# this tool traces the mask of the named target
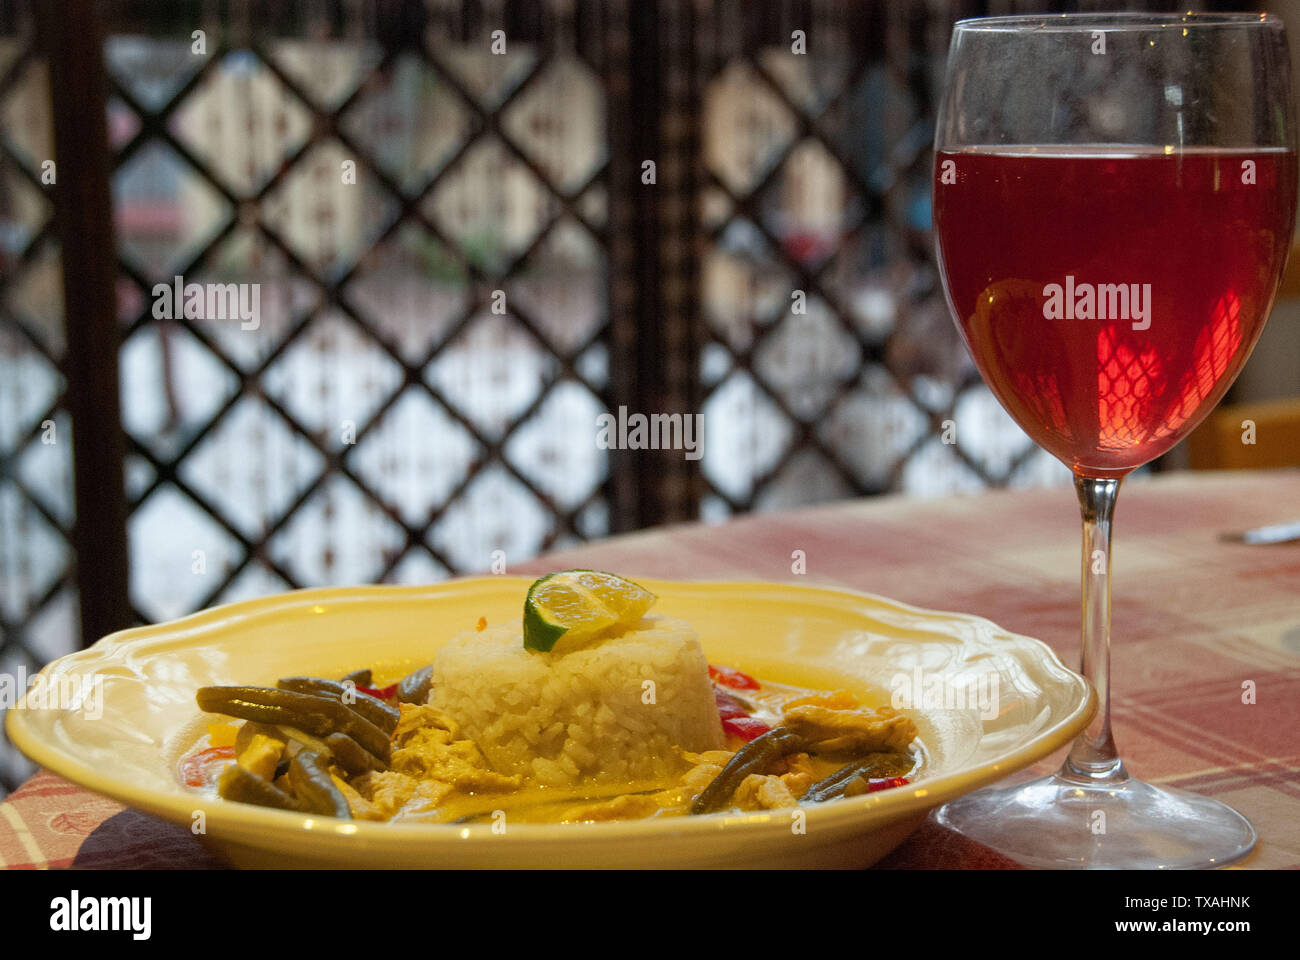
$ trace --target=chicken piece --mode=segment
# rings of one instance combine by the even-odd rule
[[[457,738],[458,726],[442,712],[428,706],[402,704],[402,715],[393,737],[394,747],[391,758],[392,770],[418,781],[436,781],[453,786],[463,792],[496,792],[516,789],[523,783],[519,775],[503,775],[494,771],[473,740]]]
[[[624,794],[608,800],[576,806],[565,811],[562,819],[566,821],[606,821],[620,819],[636,819],[648,817],[661,809],[660,803],[652,795],[640,794]]]
[[[417,781],[407,776],[391,771],[372,771],[353,778],[351,782],[354,789],[376,809],[384,819],[391,817],[414,792]]]
[[[813,694],[793,699],[785,703],[784,710],[805,705],[812,705],[824,707],[831,709],[856,709],[859,705],[858,699],[851,693],[843,690],[827,693]]]
[[[694,764],[708,763],[723,766],[734,756],[734,751],[726,750],[711,750],[696,754],[688,751],[683,751],[683,755],[687,762]]]
[[[809,753],[796,753],[782,757],[769,766],[765,773],[779,778],[795,798],[800,798],[817,779]]]
[[[331,772],[331,780],[343,795],[348,804],[353,819],[380,821],[386,819],[375,805],[366,799],[343,778]]]
[[[522,783],[521,776],[499,774],[491,769],[478,747],[471,740],[443,741],[437,736],[441,731],[434,731],[429,736],[413,736],[406,745],[392,752],[392,770],[420,781],[433,780],[451,784],[464,792],[491,792],[517,789]]]
[[[743,810],[765,810],[786,808],[797,806],[797,800],[780,777],[752,773],[744,779],[736,789],[732,799],[733,804]]]
[[[459,726],[443,713],[426,705],[401,704],[401,717],[394,731],[390,770],[372,771],[352,779],[352,792],[345,790],[343,794],[359,819],[419,819],[427,816],[451,795],[458,792],[468,794],[509,791],[519,788],[524,781],[518,776],[507,776],[494,772],[473,740],[459,738]]]
[[[237,762],[250,772],[269,782],[274,779],[274,774],[285,748],[285,740],[255,732],[238,755]]]
[[[681,777],[681,786],[684,800],[688,802],[703,791],[721,772],[733,754],[729,751],[708,751],[701,754],[687,754],[687,759],[697,763]]]
[[[806,739],[811,753],[828,754],[850,752],[859,753],[884,751],[902,752],[917,734],[915,723],[908,717],[888,707],[839,710],[813,705],[803,705],[787,709],[784,713],[784,725]]]
[[[426,813],[435,809],[447,796],[455,791],[455,787],[450,784],[434,780],[423,780],[418,782],[412,795],[402,806],[394,816],[394,820],[399,820],[408,815],[417,815]]]
[[[392,734],[392,740],[395,746],[402,746],[410,736],[418,732],[427,734],[431,730],[441,730],[447,734],[447,742],[458,739],[460,734],[459,727],[454,720],[441,711],[423,704],[409,704],[403,703],[399,705],[401,714],[397,725]]]
[[[455,789],[451,784],[433,780],[418,780],[395,771],[370,772],[355,779],[353,783],[358,792],[371,803],[382,819],[392,819],[401,814],[421,813],[432,809]]]

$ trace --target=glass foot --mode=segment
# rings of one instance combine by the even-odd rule
[[[1179,790],[1159,788],[1125,776],[1103,782],[1084,782],[1058,774],[1007,787],[989,788],[964,796],[937,810],[936,821],[1028,867],[1068,869],[1190,869],[1223,867],[1241,860],[1254,848],[1257,837],[1251,823],[1230,807],[1209,798]]]

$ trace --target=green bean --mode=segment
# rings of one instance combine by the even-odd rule
[[[198,689],[196,699],[202,710],[262,723],[279,724],[298,728],[316,737],[324,737],[333,732],[345,732],[386,764],[391,756],[391,742],[386,733],[333,698],[272,688],[249,686],[210,686]]]
[[[785,726],[778,726],[748,743],[734,755],[724,768],[692,802],[690,810],[692,814],[708,813],[722,808],[731,798],[739,784],[750,774],[757,772],[781,757],[806,749],[806,739]]]
[[[368,668],[358,670],[354,671],[340,678],[340,682],[345,683],[350,681],[357,686],[363,686],[368,687],[372,686],[372,671]]]
[[[431,688],[433,667],[430,665],[411,672],[398,683],[397,698],[402,703],[422,704],[427,702]]]
[[[349,775],[358,775],[369,771],[386,769],[386,764],[366,750],[348,735],[341,733],[333,733],[324,738],[324,742],[331,752],[334,762]]]
[[[218,781],[218,793],[223,799],[269,807],[288,810],[300,810],[299,804],[294,797],[236,763],[232,763],[225,768]]]
[[[348,819],[352,817],[345,797],[334,783],[322,758],[311,751],[300,750],[290,760],[288,775],[290,783],[307,812]]]
[[[858,778],[905,776],[915,768],[915,759],[909,754],[874,752],[851,762],[811,786],[801,798],[801,802],[823,802],[843,795],[848,784]]]
[[[276,683],[279,689],[334,698],[386,733],[391,734],[400,719],[400,712],[382,701],[357,689],[355,685],[349,688],[345,683],[311,676],[297,676],[281,679]]]

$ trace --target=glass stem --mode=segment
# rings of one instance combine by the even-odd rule
[[[1075,742],[1060,774],[1064,777],[1093,783],[1116,782],[1128,779],[1113,739],[1110,723],[1111,542],[1112,520],[1120,479],[1101,479],[1075,475],[1075,485],[1081,509],[1083,526],[1082,551],[1082,674],[1095,688],[1098,698],[1098,709],[1092,721]]]

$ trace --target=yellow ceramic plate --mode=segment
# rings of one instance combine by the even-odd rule
[[[80,708],[18,706],[8,712],[7,735],[33,761],[74,782],[187,828],[204,816],[207,843],[240,866],[454,867],[865,866],[880,858],[920,824],[928,809],[1026,766],[1071,741],[1096,710],[1092,689],[1039,641],[1008,633],[982,618],[924,610],[854,592],[765,583],[681,583],[636,579],[659,596],[654,612],[686,618],[697,628],[711,662],[732,665],[772,679],[848,685],[888,703],[891,694],[910,695],[928,763],[913,785],[808,807],[801,823],[785,811],[589,824],[507,824],[503,834],[486,825],[391,824],[341,821],[211,799],[181,785],[176,762],[203,734],[206,717],[195,707],[195,689],[208,684],[270,684],[285,675],[338,676],[370,664],[384,677],[428,663],[440,644],[485,616],[490,623],[519,617],[529,580],[495,576],[424,587],[367,587],[307,590],[216,608],[170,623],[120,632],[44,668],[44,683],[91,692]],[[103,679],[99,703],[90,677]]]

